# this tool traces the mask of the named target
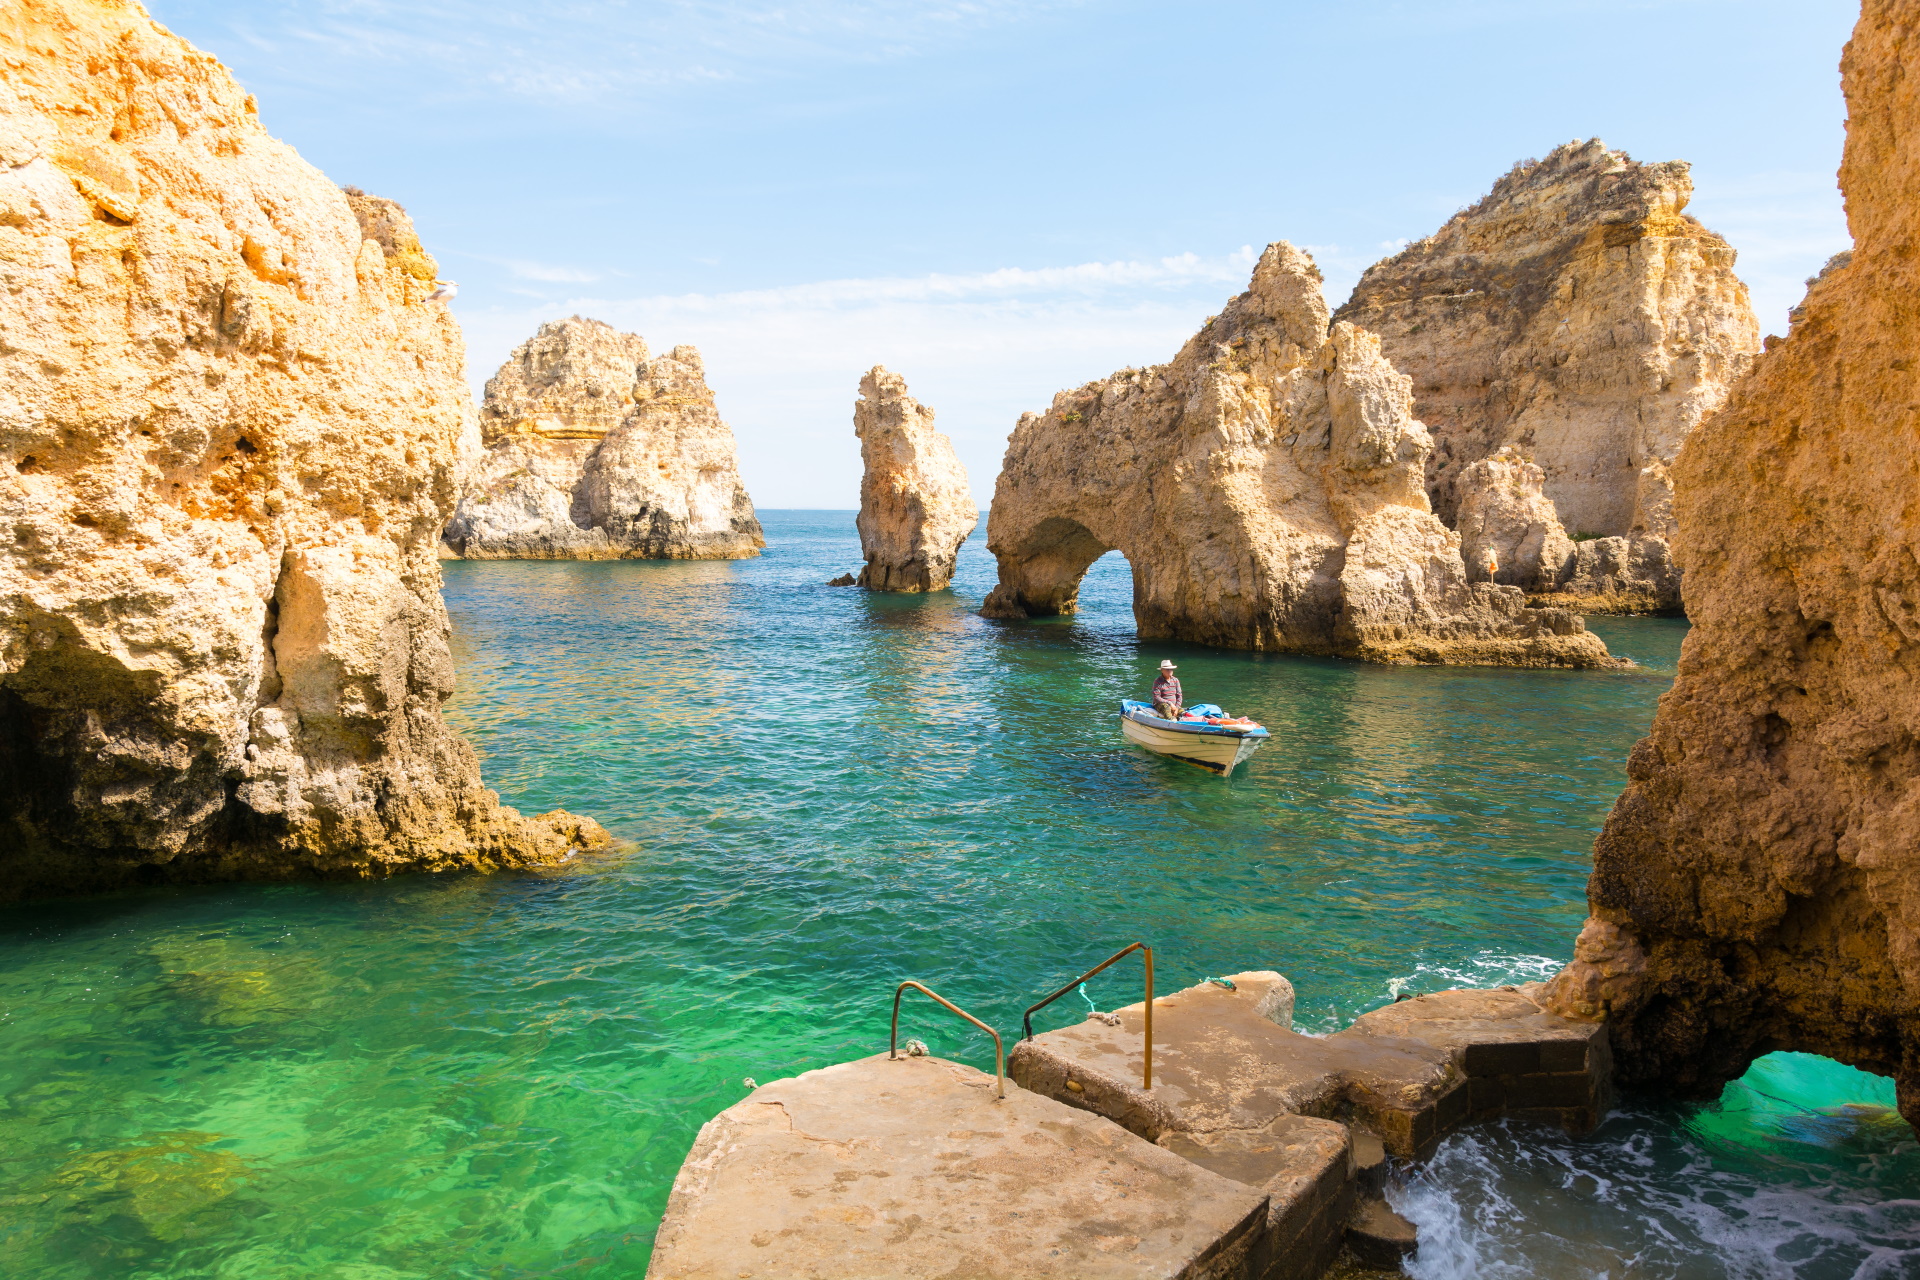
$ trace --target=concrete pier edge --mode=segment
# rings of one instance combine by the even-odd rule
[[[1008,1059],[1008,1099],[992,1102],[993,1077],[938,1058],[866,1058],[764,1085],[704,1126],[676,1180],[648,1272],[649,1280],[797,1276],[814,1280],[943,1275],[1188,1277],[1194,1280],[1316,1280],[1348,1249],[1359,1262],[1389,1268],[1414,1248],[1414,1230],[1381,1200],[1388,1157],[1423,1160],[1449,1132],[1505,1116],[1585,1132],[1599,1123],[1612,1099],[1605,1026],[1546,1014],[1524,988],[1464,989],[1414,997],[1375,1010],[1328,1037],[1292,1031],[1293,987],[1279,973],[1253,970],[1156,998],[1153,1089],[1141,1087],[1145,1005],[1134,1005],[1021,1041]]]

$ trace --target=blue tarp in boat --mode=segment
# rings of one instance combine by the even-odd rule
[[[1195,721],[1171,721],[1157,715],[1149,703],[1131,699],[1122,699],[1122,715],[1131,714],[1156,726],[1163,726],[1181,731],[1256,738],[1270,736],[1265,728],[1248,729],[1234,726],[1211,725]],[[1226,714],[1216,704],[1196,704],[1187,708],[1190,714],[1220,716]]]

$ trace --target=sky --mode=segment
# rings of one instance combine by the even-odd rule
[[[1834,176],[1845,131],[1837,64],[1858,4],[1836,0],[1188,0],[555,0],[151,0],[155,19],[222,60],[257,97],[264,124],[337,182],[401,201],[460,296],[451,305],[466,331],[474,389],[543,321],[580,313],[642,334],[654,350],[698,346],[757,506],[857,507],[861,460],[851,421],[860,374],[877,363],[900,373],[953,439],[984,508],[1018,414],[1118,368],[1162,362],[1244,285],[1261,246],[1285,238],[1315,254],[1337,307],[1365,267],[1477,200],[1513,163],[1593,135],[1643,161],[1692,161],[1695,215],[1732,242],[1765,332],[1780,332],[1809,275],[1850,242]]]

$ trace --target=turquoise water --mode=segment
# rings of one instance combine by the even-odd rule
[[[760,1082],[884,1047],[892,984],[917,977],[1012,1035],[1025,1003],[1125,942],[1151,940],[1165,989],[1238,968],[1277,967],[1296,982],[1302,1029],[1329,1030],[1402,991],[1531,979],[1558,968],[1580,923],[1590,838],[1622,783],[1621,764],[1669,680],[1685,624],[1645,618],[1594,623],[1641,670],[1600,673],[1393,669],[1135,643],[1123,560],[1095,565],[1077,619],[1002,625],[973,616],[993,569],[976,538],[952,594],[899,599],[819,585],[858,563],[850,513],[766,512],[768,554],[739,563],[449,563],[446,577],[461,685],[448,714],[482,749],[487,777],[514,805],[589,812],[635,846],[620,864],[587,875],[175,890],[0,911],[0,1275],[40,1277],[335,1277],[339,1280],[640,1275],[672,1176],[700,1123]],[[1920,1184],[1911,1135],[1884,1122],[1885,1083],[1819,1061],[1773,1058],[1713,1108],[1631,1107],[1588,1143],[1497,1127],[1459,1138],[1401,1193],[1428,1231],[1427,1275],[1496,1274],[1554,1228],[1565,1249],[1528,1276],[1671,1275],[1670,1255],[1708,1275],[1864,1276],[1853,1256],[1873,1247],[1920,1271],[1920,1229],[1898,1203]],[[1188,693],[1258,717],[1276,738],[1228,781],[1123,745],[1111,713],[1164,655],[1179,662]],[[1695,1204],[1706,1170],[1721,1208],[1747,1227],[1793,1212],[1818,1223],[1759,1255],[1724,1241],[1721,1222],[1653,1203]],[[923,1003],[902,1028],[940,1052],[990,1064],[987,1040]],[[1089,985],[1103,1008],[1134,998],[1139,970],[1123,965]]]

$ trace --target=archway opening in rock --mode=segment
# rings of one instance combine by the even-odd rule
[[[1697,1112],[1689,1124],[1701,1137],[1746,1147],[1774,1148],[1781,1143],[1816,1149],[1831,1158],[1851,1159],[1876,1152],[1891,1155],[1896,1148],[1911,1149],[1912,1131],[1897,1109],[1895,1081],[1816,1054],[1778,1050],[1756,1058],[1746,1072],[1728,1084],[1715,1102]],[[1792,1159],[1790,1150],[1780,1150],[1780,1155]]]
[[[1084,525],[1068,517],[1050,517],[1039,522],[1013,547],[1000,554],[1000,588],[1016,599],[1028,618],[1076,614],[1083,581],[1096,560],[1117,549],[1096,538]]]

